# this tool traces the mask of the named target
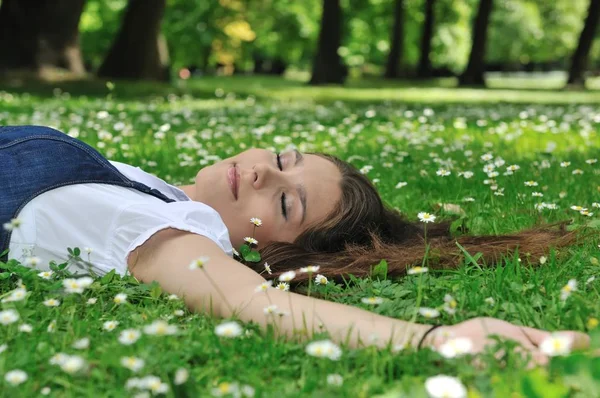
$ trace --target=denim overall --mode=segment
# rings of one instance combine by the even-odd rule
[[[28,202],[44,192],[63,186],[85,183],[100,183],[132,188],[160,199],[168,203],[174,201],[157,190],[135,181],[129,179],[121,173],[91,146],[66,134],[51,128],[40,126],[0,126],[0,255],[9,247],[11,232],[2,227],[18,214]],[[3,255],[0,260],[6,262],[9,255]]]

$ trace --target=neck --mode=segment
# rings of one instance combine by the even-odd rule
[[[180,189],[193,201],[195,201],[195,185],[185,185],[181,186],[175,186]]]

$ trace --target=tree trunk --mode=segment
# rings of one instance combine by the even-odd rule
[[[119,32],[98,72],[98,76],[107,78],[137,80],[152,80],[165,81],[169,80],[169,64],[166,40],[160,34],[160,26],[166,5],[166,0],[129,0]]]
[[[493,0],[480,0],[478,11],[473,25],[472,34],[472,46],[467,67],[463,73],[459,78],[459,85],[477,85],[481,86],[485,85],[484,77],[485,67],[484,59],[486,50],[488,26],[493,6]]]
[[[579,40],[577,48],[572,57],[569,72],[568,85],[574,85],[583,86],[585,81],[584,74],[590,50],[600,18],[600,0],[590,0],[590,4],[588,10],[588,14],[582,31]]]
[[[391,79],[400,77],[400,73],[399,66],[400,66],[403,52],[404,28],[404,11],[403,13],[404,0],[395,0],[394,11],[394,19],[390,39],[391,46],[390,47],[390,51],[388,55],[384,77]]]
[[[0,73],[12,70],[30,70],[39,75],[46,68],[64,68],[75,74],[84,74],[85,70],[82,60],[79,45],[78,25],[86,0],[2,0],[0,7]]]
[[[421,38],[420,57],[417,73],[417,78],[430,78],[432,75],[432,67],[430,58],[431,42],[433,37],[434,21],[434,8],[435,0],[426,0],[425,9],[425,19]]]
[[[316,85],[332,83],[337,84],[342,84],[346,78],[347,70],[338,53],[338,49],[341,44],[342,12],[340,4],[340,0],[323,0],[323,10],[319,35],[317,51],[313,65],[312,76],[309,84]]]

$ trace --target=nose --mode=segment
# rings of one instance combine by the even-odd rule
[[[255,189],[260,189],[267,186],[271,183],[278,182],[283,178],[282,173],[279,169],[274,166],[263,163],[258,163],[253,166],[252,169],[251,181]]]

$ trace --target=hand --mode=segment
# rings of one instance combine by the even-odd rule
[[[487,336],[496,335],[500,337],[517,341],[521,346],[523,350],[532,354],[533,362],[542,365],[547,363],[548,359],[546,355],[540,351],[539,347],[542,341],[551,335],[552,332],[516,325],[510,323],[499,319],[487,317],[480,317],[465,321],[455,325],[437,328],[427,338],[423,345],[429,346],[435,349],[451,338],[464,337],[468,338],[473,342],[472,353],[477,353],[483,351],[484,347],[489,344],[493,344],[495,341]],[[560,331],[560,335],[565,335],[572,338],[571,350],[587,348],[589,345],[590,339],[588,335],[584,333],[573,331]]]

